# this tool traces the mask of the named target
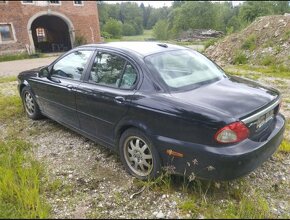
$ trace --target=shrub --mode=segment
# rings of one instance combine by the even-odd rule
[[[246,64],[248,60],[246,56],[243,52],[240,51],[236,52],[236,53],[233,59],[233,64]]]
[[[111,19],[108,20],[104,26],[104,31],[112,35],[113,38],[121,38],[122,34],[122,23],[116,20],[111,18]]]
[[[169,38],[168,29],[168,22],[165,20],[160,20],[154,25],[153,30],[153,35],[156,39],[161,40],[167,40]]]
[[[214,43],[217,42],[217,39],[211,39],[207,41],[206,40],[204,47],[205,45],[205,49],[206,49],[212,45],[216,44]]]
[[[264,57],[263,57],[261,61],[260,62],[261,65],[267,66],[274,65],[276,63],[275,58],[275,57],[269,55]]]
[[[250,35],[244,42],[242,45],[242,49],[253,51],[256,47],[257,39],[255,35]]]
[[[136,31],[133,25],[126,23],[123,24],[122,32],[124,36],[131,36],[136,35]]]
[[[101,35],[102,37],[106,39],[109,39],[113,36],[107,32],[103,31],[102,30]]]
[[[76,47],[82,45],[87,44],[87,42],[84,36],[80,35],[78,35],[75,37],[74,46]]]
[[[226,27],[226,34],[229,35],[233,33],[234,31],[234,27],[232,26],[228,27]]]

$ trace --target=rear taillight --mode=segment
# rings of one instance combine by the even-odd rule
[[[245,139],[249,136],[249,129],[241,122],[235,122],[233,123],[228,125],[218,130],[214,137],[217,142],[220,143],[234,143],[239,142]]]

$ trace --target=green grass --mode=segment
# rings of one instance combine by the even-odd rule
[[[153,31],[151,30],[144,30],[142,35],[126,36],[124,36],[119,39],[105,39],[106,42],[125,41],[145,41],[152,40],[154,39],[153,35]]]
[[[5,126],[6,136],[1,135],[0,144],[0,218],[49,218],[49,207],[44,200],[42,196],[44,192],[44,185],[41,181],[44,172],[39,162],[34,159],[32,151],[34,146],[26,141],[20,140],[21,136],[21,131],[27,126],[23,121],[16,128],[14,122],[16,120],[23,120],[24,113],[21,100],[18,95],[2,95],[0,90],[0,124]],[[1,78],[1,83],[13,81],[16,79],[12,77]],[[1,90],[4,87],[0,87]]]
[[[245,54],[243,54],[245,53],[241,51],[237,51],[234,56],[233,60],[233,64],[245,64],[249,61],[248,60]]]
[[[0,124],[1,122],[3,123],[4,121],[13,120],[18,117],[22,115],[23,115],[24,110],[23,112],[22,104],[21,100],[19,96],[4,96],[0,94]]]
[[[17,77],[15,76],[11,76],[7,77],[0,77],[0,83],[4,83],[16,81],[17,79]]]
[[[238,70],[240,69],[241,70],[253,71],[258,72],[266,76],[275,77],[286,78],[290,78],[290,71],[289,67],[284,66],[280,65],[261,66],[259,66],[241,65],[237,66],[234,67]]]
[[[45,202],[42,199],[40,195],[40,177],[42,170],[40,164],[31,157],[29,153],[32,147],[29,143],[19,140],[0,141],[0,202],[0,218],[48,218],[49,209]]]
[[[255,35],[251,35],[247,38],[246,39],[242,45],[241,48],[242,49],[253,51],[256,48],[257,44],[256,46],[257,39]]]
[[[254,196],[248,197],[241,189],[235,190],[238,192],[233,192],[234,188],[225,190],[221,189],[224,194],[222,198],[217,198],[216,195],[217,193],[212,194],[209,196],[204,195],[205,199],[200,200],[200,195],[198,195],[191,193],[190,198],[186,200],[179,203],[179,208],[181,212],[185,214],[190,212],[191,218],[196,218],[201,215],[207,218],[226,218],[224,219],[233,218],[247,219],[262,218],[271,218],[272,216],[269,209],[269,206],[266,200],[259,195],[258,193],[254,193]]]
[[[30,55],[29,55],[26,53],[20,53],[18,54],[1,55],[0,58],[0,62],[10,61],[17,60],[28,59],[35,58],[39,58],[45,56],[42,54],[38,53]]]
[[[279,151],[282,152],[286,153],[290,153],[290,142],[286,140],[283,140],[279,148]],[[287,128],[286,131],[287,133]]]

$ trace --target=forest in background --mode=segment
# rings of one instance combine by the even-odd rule
[[[279,14],[290,13],[289,1],[246,1],[239,5],[234,7],[232,2],[191,1],[174,1],[171,7],[154,8],[150,5],[145,7],[143,3],[139,5],[134,2],[125,2],[114,4],[109,4],[103,1],[98,1],[99,18],[102,37],[106,39],[115,38],[120,38],[124,36],[142,35],[144,30],[148,30],[153,29],[153,35],[155,39],[162,40],[175,39],[184,31],[191,29],[212,29],[222,31],[227,34],[239,31],[257,18],[261,16]]]

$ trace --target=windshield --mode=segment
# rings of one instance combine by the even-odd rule
[[[152,55],[145,58],[145,61],[149,68],[155,70],[165,83],[173,90],[178,90],[182,88],[195,87],[207,83],[213,82],[225,77],[225,73],[215,64],[207,58],[199,53],[198,52],[185,49],[186,50],[181,50],[165,52]]]

